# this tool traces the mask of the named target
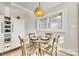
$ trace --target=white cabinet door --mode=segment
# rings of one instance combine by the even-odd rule
[[[12,18],[12,48],[16,48],[20,46],[20,42],[18,37],[19,35],[24,36],[25,34],[25,28],[24,24],[25,26],[24,21],[25,20],[19,19],[14,18],[13,20]]]
[[[3,32],[3,19],[1,15],[0,18],[0,53],[4,52],[3,51],[3,45],[4,41]]]

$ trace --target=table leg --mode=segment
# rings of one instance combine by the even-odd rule
[[[41,53],[41,46],[39,41],[38,48],[38,56],[39,56],[43,55]]]

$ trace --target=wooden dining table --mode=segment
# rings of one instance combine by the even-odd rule
[[[44,43],[45,43],[49,42],[49,38],[41,36],[38,36],[38,40],[36,36],[36,39],[35,37],[31,38],[32,42],[37,43],[38,50],[37,48],[38,53],[37,51],[38,56],[41,56],[42,54],[41,44]],[[43,39],[44,39],[44,40],[43,41]]]

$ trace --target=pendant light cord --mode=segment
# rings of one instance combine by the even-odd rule
[[[40,3],[39,1],[39,5],[40,7]]]

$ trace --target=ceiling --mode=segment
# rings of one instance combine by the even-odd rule
[[[37,2],[13,2],[18,5],[31,11],[34,11],[36,7],[37,7],[39,3]],[[63,2],[40,2],[41,8],[44,10],[46,10],[52,7],[54,7],[62,3]]]
[[[15,4],[19,6],[24,9],[26,9],[32,12],[34,12],[35,8],[37,7],[39,3],[37,2],[0,2],[0,4],[3,4],[7,6],[11,6],[11,3]],[[64,2],[40,2],[41,8],[45,11],[51,8],[52,7],[54,7]]]

